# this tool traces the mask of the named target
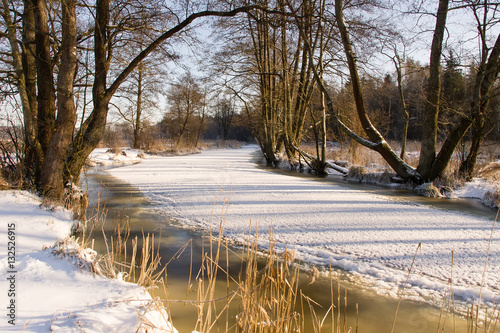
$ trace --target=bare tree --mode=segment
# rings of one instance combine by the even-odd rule
[[[235,112],[235,108],[233,102],[228,98],[223,98],[218,100],[215,106],[215,119],[217,123],[219,136],[225,141],[227,140],[229,132]]]
[[[333,120],[347,133],[359,143],[380,153],[389,165],[404,179],[411,180],[418,183],[427,180],[432,180],[442,175],[451,158],[452,154],[471,123],[471,119],[467,117],[462,117],[446,137],[439,152],[436,151],[438,122],[441,90],[441,57],[444,33],[446,25],[446,19],[448,11],[448,0],[440,0],[437,13],[430,58],[429,75],[427,82],[426,98],[423,120],[422,145],[419,164],[416,170],[404,162],[401,158],[397,156],[377,129],[372,123],[367,113],[364,100],[355,57],[348,30],[343,17],[344,4],[342,0],[335,0],[335,19],[340,32],[348,66],[353,90],[353,95],[356,106],[357,114],[368,140],[362,138],[341,122],[334,110],[332,102],[316,68],[315,73],[316,80],[327,98],[327,103]]]
[[[320,43],[326,43],[328,38],[323,33],[317,20],[318,14],[325,2],[313,0],[289,2],[285,0],[276,1],[260,1],[261,9],[250,12],[245,20],[241,20],[239,25],[225,26],[227,30],[238,36],[231,48],[223,50],[217,59],[225,58],[230,60],[222,63],[226,69],[225,73],[234,77],[225,84],[244,104],[250,119],[258,121],[253,126],[257,140],[268,163],[275,165],[279,162],[281,153],[285,153],[291,165],[296,165],[300,151],[299,147],[305,132],[304,125],[312,107],[311,101],[315,87],[310,64],[313,60],[305,47],[305,38],[309,38],[311,47],[317,49]],[[297,29],[292,23],[288,8],[298,11],[306,37],[297,33]],[[252,117],[255,113],[259,117]]]
[[[427,84],[426,101],[423,121],[422,144],[420,154],[419,164],[417,169],[424,179],[429,180],[437,177],[440,173],[436,166],[443,163],[437,163],[438,159],[436,155],[436,151],[438,123],[438,117],[440,104],[441,80],[441,60],[442,48],[448,10],[449,0],[440,0],[436,18],[436,23],[431,48],[429,71],[429,76]]]
[[[343,8],[343,0],[335,0],[335,16],[342,40],[349,69],[354,98],[358,117],[369,140],[369,141],[362,139],[358,136],[353,136],[356,141],[380,153],[387,162],[402,178],[420,182],[420,178],[413,168],[407,164],[398,156],[395,153],[377,129],[373,125],[366,111],[355,57],[346,24],[344,23]],[[320,82],[319,77],[316,81]],[[331,101],[329,105],[331,108]]]
[[[403,127],[401,135],[401,146],[400,159],[405,160],[407,140],[408,133],[409,121],[410,117],[404,92],[404,87],[403,83],[404,75],[404,66],[405,58],[404,51],[402,57],[400,54],[395,43],[392,43],[392,50],[393,54],[386,54],[392,61],[394,65],[396,72],[396,78],[397,82],[398,94],[401,105],[400,109],[403,120]],[[404,41],[403,44],[404,47]]]
[[[15,4],[2,0],[2,14],[3,22],[8,32],[13,56],[18,90],[21,97],[27,133],[29,149],[36,151],[41,147],[41,155],[37,160],[41,162],[40,173],[36,180],[38,189],[46,196],[57,199],[62,197],[65,184],[69,181],[77,182],[86,159],[102,138],[111,99],[125,80],[149,54],[167,40],[187,27],[199,18],[211,16],[230,17],[254,8],[253,6],[236,8],[231,10],[204,10],[190,13],[188,9],[184,11],[185,17],[168,14],[176,20],[171,27],[158,32],[145,48],[134,57],[129,63],[122,65],[117,74],[110,77],[110,63],[119,37],[125,36],[129,25],[141,20],[142,7],[139,2],[134,3],[121,1],[111,4],[110,0],[97,0],[94,7],[81,7],[91,9],[87,14],[95,17],[95,26],[84,32],[76,15],[77,0],[63,0],[60,5],[61,16],[60,35],[54,35],[52,30],[48,29],[49,15],[46,0],[35,0],[32,7],[29,0],[24,1],[24,6],[27,11],[33,9],[35,40],[36,83],[38,88],[37,105],[30,104],[29,92],[33,91],[30,80],[33,76],[27,75],[26,71],[34,66],[23,65],[22,58],[29,48],[19,49],[17,26],[11,15],[16,12]],[[93,110],[79,128],[75,127],[77,117],[75,103],[75,91],[74,82],[78,59],[78,42],[91,34],[94,38],[93,57],[94,61],[92,91]],[[111,13],[132,13],[122,18],[119,25],[111,25]],[[26,31],[26,42],[30,37],[32,27],[26,19],[21,30]],[[61,41],[54,46],[55,53],[51,54],[52,41]],[[33,108],[37,110],[35,119]],[[57,89],[53,88],[57,81]],[[27,54],[24,59],[30,59]]]
[[[172,84],[167,94],[170,107],[168,117],[165,119],[170,119],[173,130],[171,134],[176,136],[176,145],[179,145],[186,135],[186,134],[199,132],[200,127],[199,123],[202,123],[204,118],[205,98],[202,89],[194,77],[188,72],[180,78],[178,82]],[[198,119],[194,118],[199,115]]]
[[[492,91],[496,80],[500,71],[500,34],[497,35],[496,40],[493,46],[488,45],[487,31],[494,25],[499,23],[499,4],[486,1],[466,1],[467,7],[472,13],[475,19],[477,27],[479,43],[479,62],[475,68],[475,79],[470,106],[470,115],[474,120],[472,127],[472,140],[470,150],[466,158],[460,166],[459,170],[460,174],[468,180],[472,179],[473,174],[482,140],[485,134],[484,131],[487,111],[491,100],[493,96]]]
[[[142,60],[127,80],[121,87],[115,97],[117,101],[114,105],[123,120],[130,124],[133,130],[133,148],[141,148],[142,133],[144,122],[155,110],[159,110],[158,100],[163,93],[163,86],[167,75],[162,63],[165,58],[169,58],[169,55],[161,54],[165,55],[159,59],[158,55]]]

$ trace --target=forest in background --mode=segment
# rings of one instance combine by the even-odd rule
[[[4,130],[2,136],[2,171],[16,175],[19,186],[35,188],[44,195],[55,199],[62,198],[65,187],[77,182],[88,155],[107,136],[108,140],[123,137],[134,147],[152,150],[155,142],[167,142],[171,146],[197,146],[202,139],[256,140],[269,164],[277,165],[285,158],[293,167],[305,160],[316,173],[323,173],[330,164],[327,157],[327,142],[337,142],[343,145],[361,145],[378,153],[400,178],[417,184],[444,176],[456,151],[460,151],[460,164],[453,172],[465,179],[473,177],[481,147],[486,143],[498,142],[500,129],[498,87],[500,65],[499,4],[488,1],[336,1],[315,0],[160,2],[127,0],[99,0],[95,2],[30,0],[20,1],[3,0],[2,9],[0,92]],[[408,140],[419,142],[419,158],[410,161],[407,155]]]

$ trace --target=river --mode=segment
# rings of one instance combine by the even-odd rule
[[[190,332],[194,329],[197,316],[197,309],[194,304],[180,302],[187,299],[196,299],[196,290],[192,290],[187,297],[188,282],[191,268],[196,275],[201,264],[202,253],[207,244],[201,231],[191,230],[179,227],[179,222],[155,211],[155,204],[138,189],[104,172],[92,172],[87,175],[86,180],[90,201],[93,205],[99,200],[105,207],[108,213],[104,229],[108,233],[112,228],[113,222],[126,215],[130,222],[132,236],[143,233],[155,233],[157,239],[161,241],[160,253],[163,263],[170,261],[167,268],[166,293],[162,288],[151,291],[156,296],[169,300],[168,305],[173,324],[181,333]],[[347,327],[357,327],[359,333],[391,332],[398,302],[395,298],[377,295],[374,291],[359,286],[344,279],[340,282],[342,300],[347,289]],[[397,317],[395,332],[422,332],[435,331],[439,328],[440,309],[422,302],[402,301]],[[450,209],[464,210],[489,216],[494,213],[482,208],[472,202],[455,204],[450,201],[440,200],[430,200],[426,198],[416,197],[404,191],[389,191],[363,185],[364,190],[379,192],[406,200],[411,199]],[[309,285],[307,274],[303,273],[299,287],[303,293],[321,305],[324,309],[316,308],[321,317],[331,304],[330,281],[327,277],[318,278],[315,283]],[[457,327],[456,332],[465,332],[466,321],[461,317],[448,315],[446,322],[446,331],[452,331],[453,326]],[[233,256],[229,265],[229,272],[236,277],[240,271],[240,261]],[[105,247],[98,229],[92,236],[96,239],[95,247],[98,251],[105,252]],[[223,278],[214,297],[226,295],[229,290]],[[236,306],[227,313],[229,325],[233,324],[239,310]],[[185,244],[189,244],[186,250],[174,260],[170,260]],[[226,320],[224,316],[217,330],[224,331]],[[334,299],[337,299],[337,279],[334,283]],[[219,302],[218,308],[223,308],[224,300]],[[337,180],[328,178],[321,180],[328,182]],[[356,184],[344,184],[359,189]],[[307,322],[311,321],[306,310]],[[324,331],[332,331],[327,326]],[[312,326],[305,331],[312,331]],[[241,249],[234,248],[235,253]],[[359,310],[355,310],[358,303]]]

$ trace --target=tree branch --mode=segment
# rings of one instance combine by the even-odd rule
[[[185,28],[198,18],[211,16],[220,17],[231,17],[243,12],[247,12],[253,9],[260,8],[257,6],[243,6],[227,12],[223,11],[211,11],[209,10],[195,13],[191,15],[177,25],[160,36],[145,49],[134,58],[130,63],[120,74],[106,91],[107,98],[110,98],[133,70],[138,66],[138,64],[163,42]]]

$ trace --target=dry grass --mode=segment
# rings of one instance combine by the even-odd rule
[[[155,242],[155,234],[142,234],[142,239],[137,236],[130,240],[130,225],[127,217],[122,216],[119,220],[115,222],[112,234],[108,236],[102,231],[107,253],[98,257],[97,261],[100,267],[103,275],[111,278],[115,278],[119,277],[125,281],[137,283],[139,285],[147,287],[153,287],[163,282],[162,277],[166,267],[160,269],[161,258],[159,254],[160,242]]]
[[[498,162],[491,162],[486,165],[478,171],[478,176],[479,176],[488,180],[493,181],[500,181],[500,161]]]
[[[160,269],[161,258],[159,254],[160,242],[156,242],[154,234],[141,234],[131,238],[130,223],[129,218],[123,214],[118,218],[113,220],[113,227],[110,233],[105,232],[104,225],[107,215],[106,207],[101,202],[100,197],[90,214],[90,217],[84,221],[84,230],[79,233],[79,243],[80,247],[94,249],[94,240],[95,234],[99,229],[105,245],[105,253],[96,255],[95,260],[95,264],[100,275],[111,278],[119,278],[128,282],[133,282],[146,287],[155,286],[163,282],[162,278],[165,268]]]
[[[257,257],[258,249],[255,241],[250,241],[246,246],[244,254],[246,261],[246,274],[238,283],[239,288],[237,293],[242,310],[238,316],[237,331],[264,332],[283,332],[300,331],[301,321],[301,315],[294,310],[300,296],[298,292],[299,270],[299,265],[294,263],[294,252],[287,251],[278,255],[274,249],[274,240],[270,239],[269,250],[266,260],[266,266],[259,271],[257,264]]]
[[[210,141],[200,140],[196,146],[191,142],[182,141],[178,144],[176,144],[175,140],[157,139],[156,140],[152,140],[147,143],[144,148],[144,151],[151,154],[164,155],[183,155],[197,153],[205,149],[211,149],[215,148],[219,149],[224,148],[239,148],[243,145],[241,142],[234,140],[226,140],[228,141],[220,140]]]
[[[370,149],[356,143],[347,144],[327,147],[326,158],[329,161],[333,161],[338,162],[348,167],[351,166],[361,166],[366,168],[370,172],[382,172],[385,170],[390,168],[380,154]],[[314,145],[310,144],[302,144],[301,147],[305,152],[313,156],[316,156],[316,149]]]
[[[300,263],[295,260],[295,253],[288,250],[278,253],[275,246],[276,242],[270,229],[268,248],[263,256],[257,245],[259,237],[258,226],[253,235],[251,225],[245,237],[246,241],[242,246],[239,258],[241,270],[237,276],[229,274],[229,254],[234,253],[228,245],[228,241],[223,235],[226,216],[222,216],[218,228],[218,234],[214,236],[210,230],[206,248],[204,245],[202,264],[196,277],[196,301],[179,301],[194,304],[197,309],[197,319],[194,331],[205,333],[222,330],[226,332],[256,332],[265,333],[310,332],[312,327],[306,327],[306,311],[312,319],[313,332],[321,332],[325,324],[330,324],[332,333],[345,333],[353,330],[347,323],[347,298],[344,299],[345,304],[341,305],[340,286],[338,282],[338,305],[334,306],[334,284],[331,270],[331,305],[323,318],[318,317],[314,307],[320,306],[299,289]],[[226,285],[227,294],[217,298],[217,286],[221,283]],[[319,276],[319,272],[313,270],[310,281],[311,284]],[[234,321],[230,319],[235,308],[237,310]],[[169,299],[165,291],[166,302],[177,302]],[[191,273],[187,284],[191,287]]]
[[[217,140],[213,143],[206,142],[208,143],[205,144],[212,144],[217,148],[222,149],[227,148],[231,148],[236,149],[241,148],[242,144],[242,142],[234,140]]]
[[[206,143],[200,141],[196,147],[192,144],[184,142],[181,142],[177,145],[174,140],[157,139],[148,143],[145,147],[144,151],[149,154],[166,155],[183,155],[197,153],[202,149],[207,147]]]
[[[0,167],[0,190],[8,190],[10,188],[9,184],[5,181],[2,175],[2,170]]]
[[[319,332],[324,331],[325,326],[329,324],[332,333],[346,333],[357,329],[357,323],[355,329],[347,324],[347,303],[347,298],[341,299],[340,284],[337,284],[338,299],[334,299],[334,280],[331,274],[331,305],[322,318],[318,316],[315,309],[319,306],[315,301],[303,293],[299,288],[300,265],[295,259],[294,252],[286,250],[280,254],[276,252],[274,238],[270,238],[269,247],[266,251],[264,265],[260,259],[262,255],[258,248],[256,238],[247,234],[247,241],[242,250],[241,259],[242,269],[240,274],[236,278],[229,275],[225,268],[228,258],[221,257],[221,253],[228,253],[227,243],[220,237],[213,237],[211,242],[215,249],[204,256],[203,264],[197,277],[197,301],[185,301],[185,303],[193,303],[198,309],[198,317],[194,331],[206,333],[222,329],[221,325],[225,327],[222,331],[229,332],[259,332],[263,333],[308,332]],[[226,281],[228,293],[222,297],[215,297],[217,281]],[[230,308],[238,309],[234,322],[227,319]],[[306,317],[312,318],[311,326],[306,326]],[[314,276],[310,283],[314,282]]]

